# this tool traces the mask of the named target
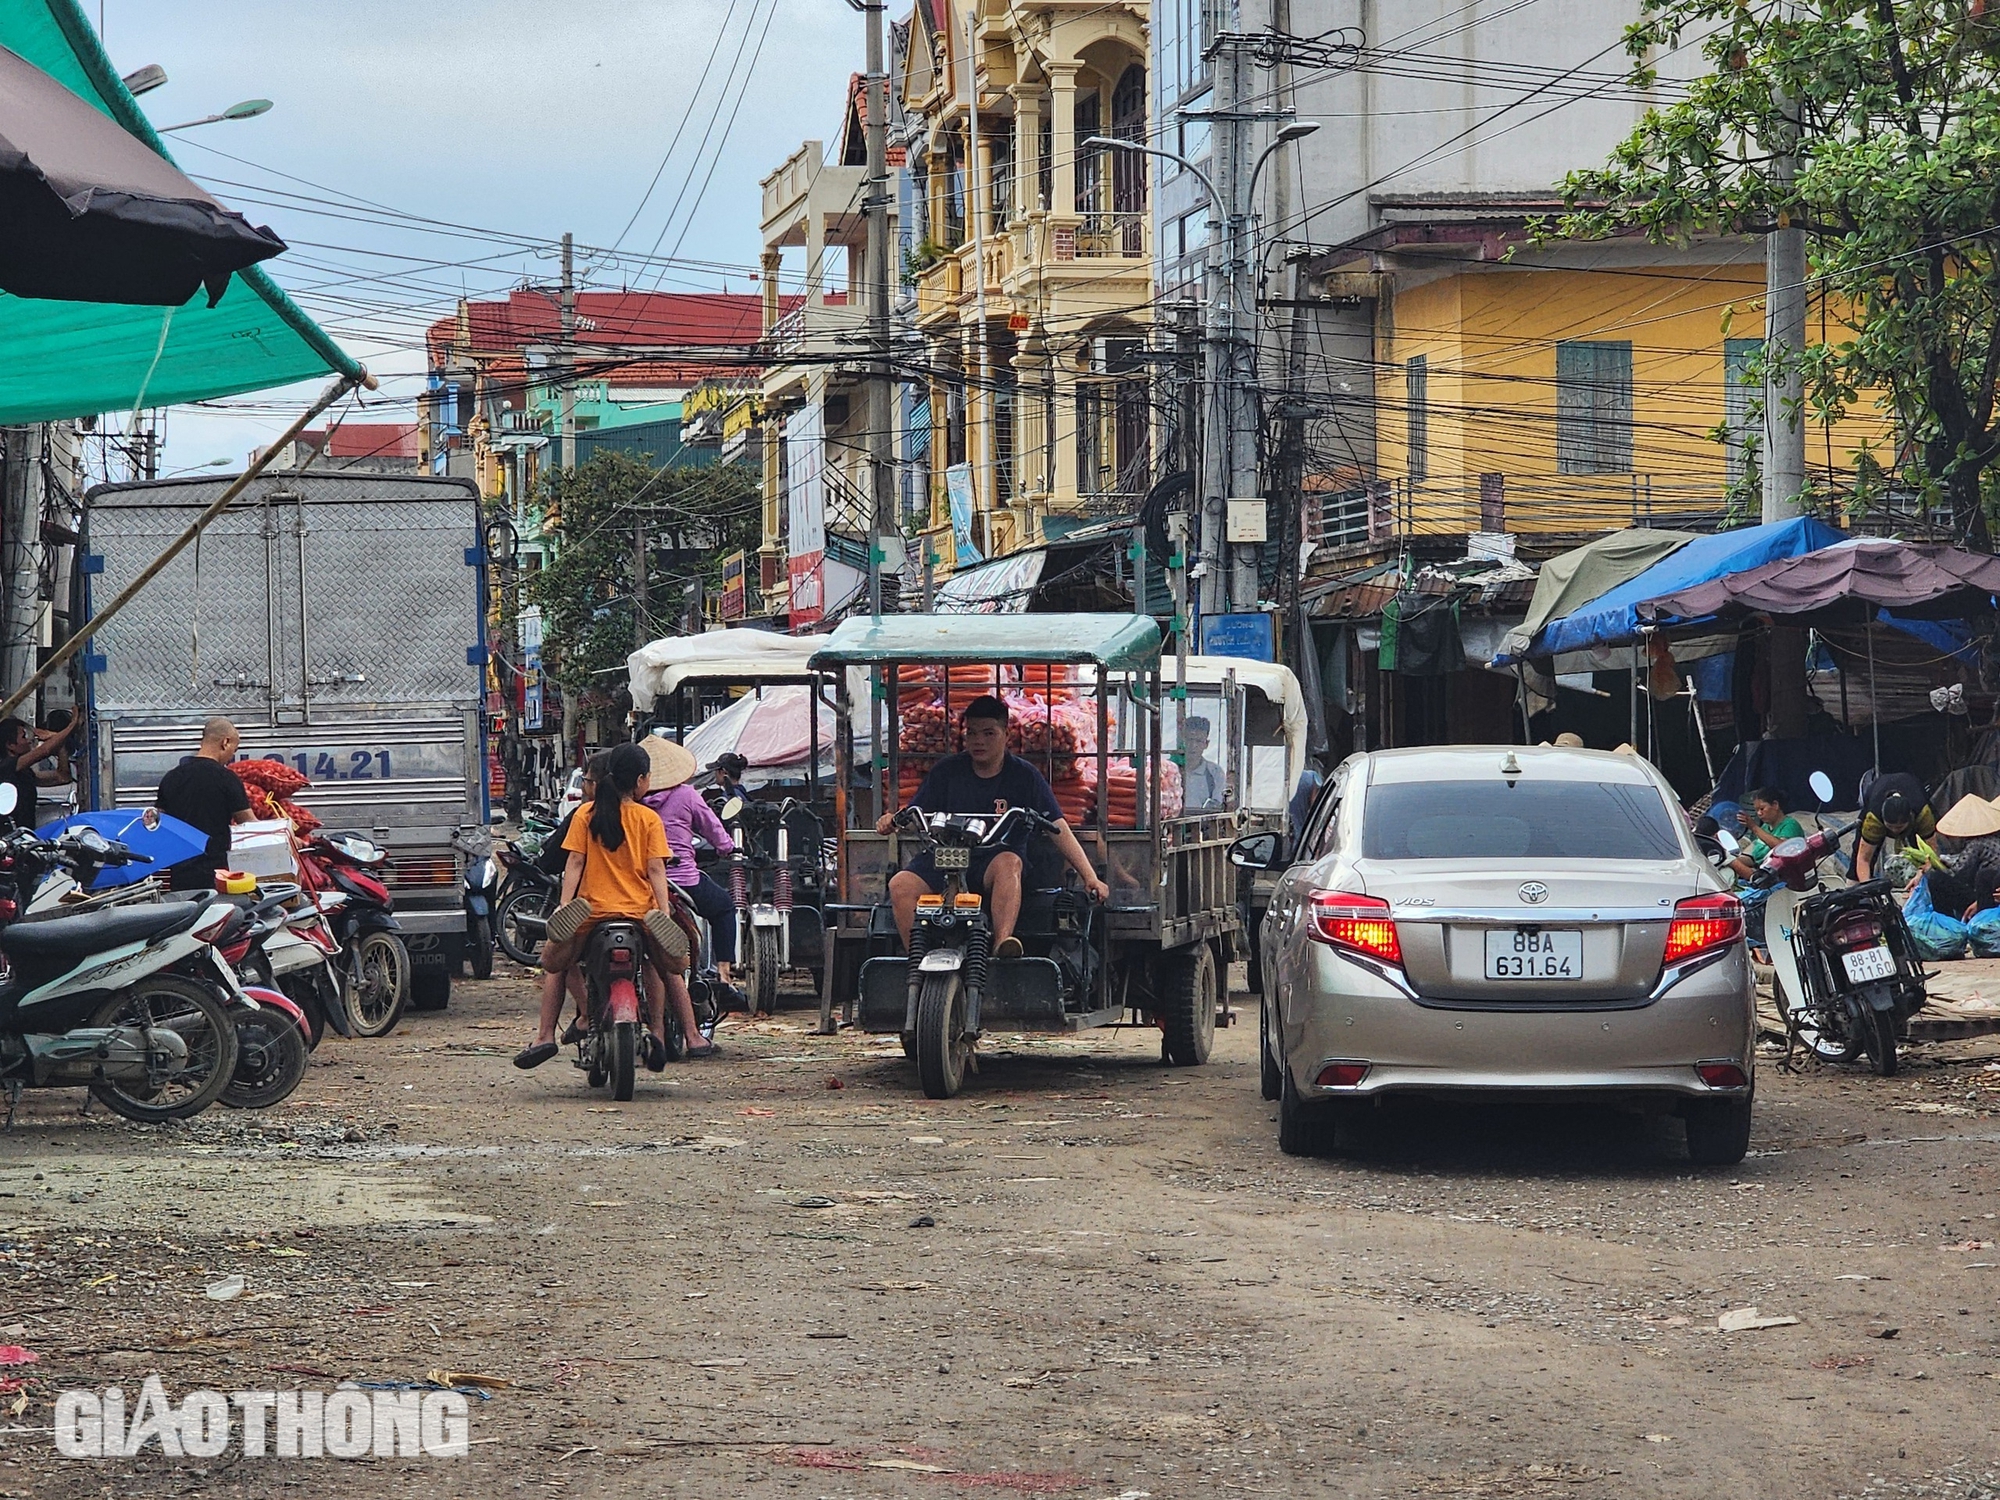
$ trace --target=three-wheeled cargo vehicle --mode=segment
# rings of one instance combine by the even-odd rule
[[[840,722],[825,697],[825,682],[807,663],[827,636],[791,637],[744,628],[654,641],[633,653],[628,661],[634,706],[650,705],[650,718],[708,765],[728,751],[745,756],[744,797],[710,797],[737,846],[735,853],[707,867],[711,876],[730,889],[736,906],[737,976],[756,1014],[773,1009],[781,974],[794,968],[809,971],[819,990],[825,961],[822,912],[830,879],[824,830],[831,811],[824,784]]]
[[[812,666],[832,673],[843,718],[851,711],[850,668],[867,668],[876,719],[841,743],[835,798],[839,830],[837,899],[827,904],[829,954],[821,1030],[832,1031],[835,1011],[865,1031],[900,1036],[930,1097],[950,1097],[980,1034],[995,1031],[1068,1031],[1137,1019],[1161,1028],[1163,1059],[1178,1066],[1205,1063],[1225,1001],[1227,966],[1237,953],[1242,923],[1228,847],[1245,829],[1267,826],[1242,811],[1242,736],[1226,732],[1213,741],[1227,756],[1219,805],[1187,810],[1176,748],[1187,743],[1188,697],[1163,670],[1160,630],[1146,615],[1067,614],[1026,616],[904,615],[849,620],[812,657]],[[913,956],[903,954],[887,895],[888,880],[921,844],[941,873],[965,869],[974,850],[1020,834],[1023,816],[905,817],[886,835],[875,831],[882,814],[907,809],[931,764],[957,748],[959,717],[973,696],[997,694],[1010,706],[1010,748],[1043,771],[1063,813],[1110,890],[1101,905],[1076,888],[1035,818],[1017,927],[1023,956],[1005,959],[991,953],[981,895],[947,874],[948,890],[919,904]],[[872,764],[859,760],[871,744],[880,750]]]

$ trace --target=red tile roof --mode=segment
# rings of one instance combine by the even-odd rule
[[[420,456],[418,425],[414,423],[366,423],[344,422],[333,429],[327,450],[328,457],[335,459],[380,458],[401,458],[414,459]]]

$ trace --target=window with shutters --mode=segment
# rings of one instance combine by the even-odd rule
[[[1405,365],[1406,384],[1407,468],[1409,482],[1413,485],[1422,483],[1428,476],[1428,461],[1427,356],[1419,355],[1410,358]]]
[[[1632,466],[1632,347],[1630,341],[1570,341],[1557,344],[1557,467],[1562,474],[1593,474],[1631,472]]]

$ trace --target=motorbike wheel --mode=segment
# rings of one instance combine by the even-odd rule
[[[919,1076],[926,1098],[947,1099],[957,1095],[963,1083],[972,1044],[963,1038],[964,994],[961,976],[953,971],[925,974],[919,994],[917,1014],[916,1049]]]
[[[493,932],[488,917],[474,914],[468,921],[466,938],[467,960],[471,976],[475,980],[491,979],[493,971]]]
[[[752,929],[749,970],[744,987],[754,1013],[760,1015],[770,1014],[775,1008],[779,970],[777,932],[772,927]]]
[[[546,920],[550,907],[551,892],[525,887],[515,891],[504,899],[497,910],[495,933],[500,949],[514,962],[530,968],[538,966],[540,950],[545,939],[545,930],[540,924]],[[533,929],[523,925],[523,918],[533,919],[537,924]]]
[[[187,1060],[174,1074],[146,1088],[111,1080],[92,1084],[90,1094],[116,1113],[136,1121],[151,1123],[197,1115],[223,1094],[234,1076],[238,1053],[237,1031],[229,1014],[209,990],[191,981],[162,973],[146,977],[105,1002],[93,1018],[93,1026],[143,1025],[176,1033],[187,1046]]]
[[[1874,1072],[1880,1076],[1892,1076],[1897,1073],[1899,1065],[1897,1050],[1896,1019],[1893,1012],[1868,1009],[1864,1042]]]
[[[374,1038],[388,1034],[400,1019],[410,992],[410,961],[406,948],[394,933],[377,931],[361,934],[351,950],[351,970],[344,997],[351,1026],[358,1036]]]
[[[226,1107],[260,1109],[276,1105],[291,1094],[304,1078],[311,1056],[304,1033],[288,1016],[268,1010],[242,1015],[237,1024],[238,1061],[231,1080],[219,1100]]]
[[[631,1022],[617,1022],[611,1041],[611,1083],[614,1100],[622,1102],[632,1100],[634,1093],[638,1024]]]

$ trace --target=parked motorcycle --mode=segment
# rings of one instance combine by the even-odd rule
[[[411,962],[393,912],[393,900],[386,886],[371,872],[387,861],[383,850],[358,833],[319,831],[298,851],[303,882],[316,896],[337,946],[334,963],[352,1035],[379,1037],[394,1029],[409,999]]]
[[[175,972],[197,954],[213,954],[210,943],[235,914],[235,908],[197,893],[151,902],[17,920],[23,881],[50,863],[78,869],[133,862],[131,852],[86,828],[50,842],[23,831],[0,839],[0,945],[10,969],[0,988],[0,1084],[7,1092],[9,1122],[23,1088],[86,1088],[107,1107],[129,1119],[150,1122],[196,1115],[223,1094],[234,1076],[239,1052],[236,1025],[212,986]],[[14,788],[0,783],[0,817],[11,813],[17,801]]]
[[[1765,909],[1765,932],[1790,1033],[1819,1058],[1847,1064],[1866,1052],[1876,1073],[1886,1076],[1898,1071],[1897,1045],[1911,1017],[1926,1003],[1925,974],[1889,880],[1882,878],[1840,888],[1823,885],[1819,866],[1858,825],[1850,824],[1779,844],[1764,858],[1756,884],[1770,890]],[[1823,805],[1833,794],[1830,779],[1816,771],[1810,783]]]
[[[736,912],[736,952],[741,982],[753,1013],[767,1014],[774,1009],[780,974],[799,963],[810,968],[822,962],[820,824],[808,805],[791,798],[776,803],[750,801],[738,795],[724,799],[717,816],[731,831],[736,851],[727,858],[727,883]],[[797,936],[807,951],[794,954],[797,918],[807,919]]]
[[[463,880],[466,915],[465,955],[472,979],[490,979],[493,969],[495,918],[498,907],[501,865],[494,857],[492,840],[489,833],[482,829],[455,833],[452,842],[466,857]]]
[[[537,965],[546,934],[546,919],[559,903],[561,876],[549,874],[520,846],[498,850],[498,857],[507,873],[494,919],[494,935],[502,951],[515,962],[530,967]]]

